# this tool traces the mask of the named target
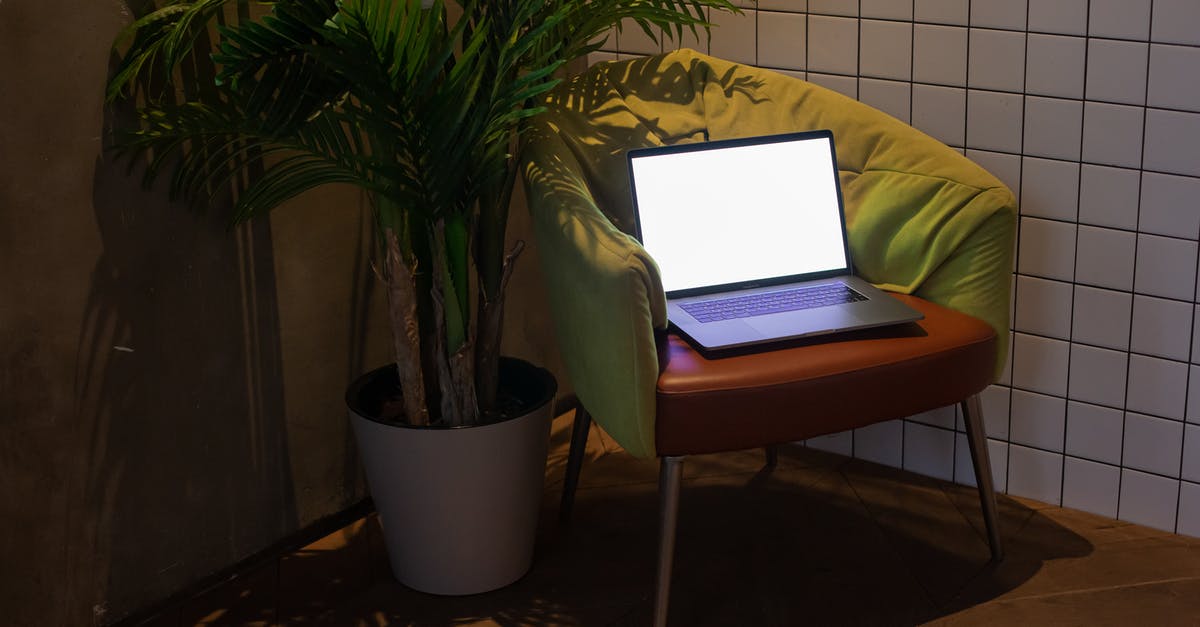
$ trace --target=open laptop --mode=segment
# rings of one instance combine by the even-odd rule
[[[629,150],[627,154],[639,240],[659,265],[668,302],[668,317],[673,326],[696,347],[707,352],[856,329],[920,320],[923,315],[853,275],[831,131],[814,131]]]

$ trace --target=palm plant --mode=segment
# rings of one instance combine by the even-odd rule
[[[463,0],[452,6],[440,0],[170,0],[130,25],[118,42],[121,62],[108,87],[108,98],[137,100],[141,119],[119,142],[127,154],[147,157],[146,181],[170,169],[170,192],[203,206],[215,194],[234,190],[234,223],[262,215],[309,189],[331,183],[349,183],[368,192],[375,220],[377,270],[386,285],[404,418],[410,424],[474,424],[495,414],[504,293],[521,245],[504,250],[509,204],[517,172],[521,121],[540,112],[537,98],[555,85],[566,63],[599,48],[610,29],[630,20],[652,37],[660,31],[672,38],[707,27],[705,9],[736,10],[728,0]]]

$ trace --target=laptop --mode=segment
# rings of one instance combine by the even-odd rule
[[[853,275],[832,133],[828,130],[812,131],[629,150],[627,154],[638,238],[659,266],[668,303],[668,318],[674,329],[704,353],[826,334],[920,320],[924,315]]]

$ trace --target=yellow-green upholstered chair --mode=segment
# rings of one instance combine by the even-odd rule
[[[834,92],[797,79],[685,50],[653,57],[599,64],[550,93],[545,110],[526,130],[525,180],[559,345],[579,401],[563,498],[563,516],[569,513],[591,419],[634,456],[660,458],[661,525],[655,624],[665,625],[682,461],[688,455],[766,446],[771,464],[773,445],[841,431],[961,402],[993,558],[1002,557],[979,393],[998,377],[1007,353],[1010,278],[1016,214],[1014,196],[1001,182],[954,150],[887,115]],[[709,360],[667,331],[665,298],[656,265],[635,239],[625,152],[630,148],[828,128],[835,136],[851,253],[857,274],[926,314],[922,321],[888,329],[864,331],[767,351]]]

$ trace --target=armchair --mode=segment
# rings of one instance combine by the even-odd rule
[[[999,376],[1007,351],[1010,282],[1016,213],[1014,197],[1002,183],[954,150],[887,115],[834,92],[793,78],[683,50],[662,55],[600,64],[560,86],[546,99],[547,110],[527,127],[524,171],[530,207],[560,348],[579,401],[560,515],[569,516],[591,419],[635,457],[659,457],[661,525],[654,624],[666,622],[682,462],[687,455],[763,447],[773,465],[773,445],[841,431],[961,402],[993,559],[1002,557],[979,393]],[[624,152],[636,147],[813,129],[830,128],[836,139],[851,251],[857,273],[925,314],[921,322],[793,343],[775,350],[707,360],[667,330],[665,299],[656,264],[632,236],[633,216]]]

